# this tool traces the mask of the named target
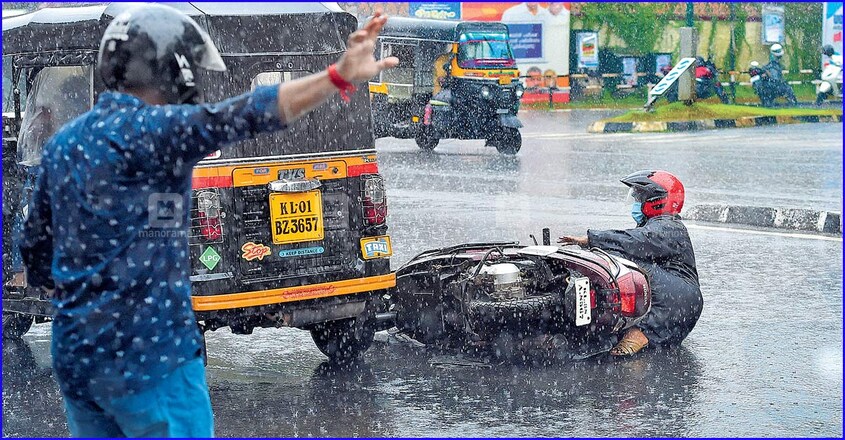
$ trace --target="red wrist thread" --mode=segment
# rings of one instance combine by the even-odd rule
[[[327,70],[330,80],[335,87],[339,89],[341,98],[346,102],[350,102],[349,94],[353,93],[357,90],[356,86],[351,83],[347,81],[337,72],[336,66],[337,65],[333,64],[328,66]]]

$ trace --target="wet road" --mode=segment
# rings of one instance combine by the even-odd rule
[[[368,352],[361,365],[349,372],[332,372],[305,332],[288,329],[259,329],[247,337],[220,331],[209,334],[209,380],[219,436],[842,436],[842,240],[690,224],[706,305],[698,325],[680,348],[621,361],[601,359],[554,366],[496,365],[481,367],[442,367],[439,355],[404,347],[378,345]],[[588,135],[584,127],[601,112],[581,112],[527,115],[524,148],[516,158],[504,158],[478,141],[445,141],[431,154],[422,154],[411,141],[379,139],[380,168],[387,179],[391,230],[395,250],[394,267],[428,247],[485,239],[525,240],[549,226],[553,235],[583,232],[585,227],[612,228],[632,226],[619,177],[639,168],[665,168],[677,173],[686,183],[689,204],[713,202],[842,210],[842,124],[815,124],[678,134]],[[19,343],[3,342],[3,436],[67,436],[58,392],[49,370],[49,326],[38,325]]]

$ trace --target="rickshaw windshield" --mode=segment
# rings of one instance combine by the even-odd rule
[[[512,53],[507,34],[503,33],[483,32],[468,32],[460,35],[458,57],[458,63],[461,68],[507,67],[513,67],[515,64]]]
[[[23,115],[18,140],[18,163],[29,166],[36,166],[40,161],[42,148],[45,142],[63,125],[91,108],[93,97],[92,88],[93,66],[55,66],[45,67],[36,74],[27,98],[26,111]]]

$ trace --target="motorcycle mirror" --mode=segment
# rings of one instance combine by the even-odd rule
[[[529,237],[533,240],[534,244],[535,245],[539,245],[534,235],[533,234],[529,234]]]

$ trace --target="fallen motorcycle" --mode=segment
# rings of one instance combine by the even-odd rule
[[[543,245],[524,246],[516,242],[471,243],[424,251],[397,270],[397,286],[386,299],[387,311],[399,331],[422,343],[443,348],[464,349],[495,345],[503,340],[516,341],[543,335],[563,336],[567,350],[580,355],[590,355],[609,350],[611,337],[639,322],[651,307],[651,291],[646,274],[635,263],[598,249],[583,250],[579,248],[550,246],[546,238]]]

